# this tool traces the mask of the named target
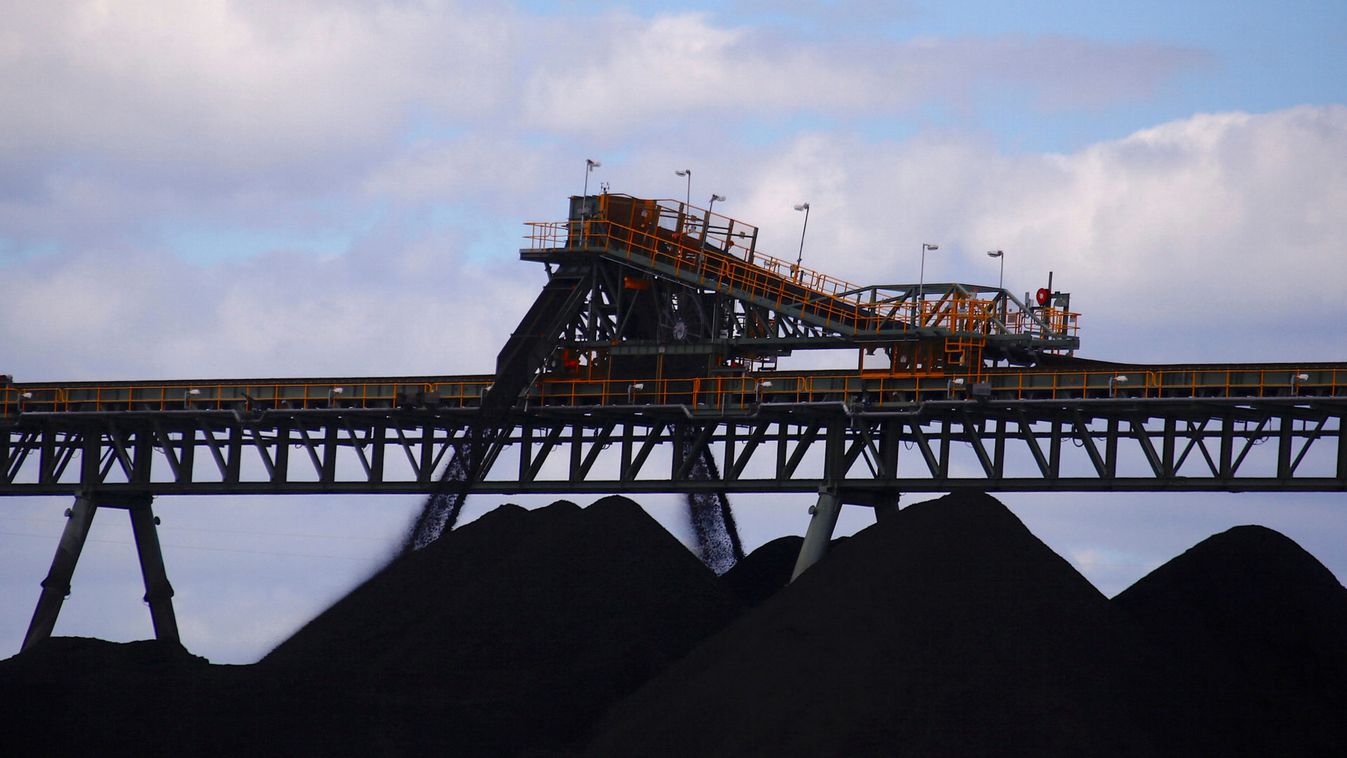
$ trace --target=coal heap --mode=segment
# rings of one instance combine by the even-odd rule
[[[794,583],[712,639],[609,714],[590,750],[599,755],[697,754],[812,755],[892,754],[931,755],[1021,754],[1142,755],[1157,751],[1142,724],[1157,662],[1147,655],[1110,602],[1062,559],[1041,543],[1002,505],[986,495],[958,495],[912,506],[849,539]]]
[[[739,605],[698,560],[634,502],[615,495],[583,509],[565,500],[534,511],[504,505],[421,550],[402,556],[282,643],[258,667],[312,685],[316,691],[355,685],[378,695],[380,712],[397,721],[394,737],[419,750],[431,745],[475,752],[512,752],[529,747],[566,745],[585,736],[584,730],[611,702],[631,691],[734,617]],[[390,691],[400,703],[415,703],[404,713],[386,705]],[[326,721],[319,732],[351,730],[348,724]],[[375,728],[380,739],[387,739],[386,724]],[[359,726],[352,738],[370,737]]]
[[[786,536],[767,542],[747,555],[721,576],[721,581],[740,601],[745,607],[752,607],[760,604],[782,589],[788,584],[803,541],[800,536]]]
[[[141,755],[159,752],[145,747],[168,743],[182,745],[184,754],[200,753],[200,723],[211,719],[208,711],[183,705],[204,702],[203,693],[215,690],[216,679],[208,662],[187,652],[181,645],[150,640],[122,644],[93,639],[56,637],[43,641],[24,653],[0,662],[0,705],[4,713],[0,739],[0,755]]]
[[[1210,754],[1289,755],[1347,755],[1347,650],[1347,592],[1330,571],[1289,538],[1261,526],[1240,526],[1209,538],[1152,572],[1115,598],[1115,602],[1145,628],[1153,642],[1167,649],[1195,684],[1194,699],[1205,706],[1193,710],[1203,721],[1187,725],[1191,733],[1211,735]]]
[[[173,644],[54,638],[0,664],[0,755],[406,755],[695,754],[858,755],[1336,755],[1347,754],[1342,715],[1347,703],[1347,592],[1325,568],[1287,538],[1260,527],[1238,527],[1200,543],[1109,602],[1003,506],[986,495],[961,494],[911,506],[833,547],[826,559],[787,586],[800,538],[773,540],[719,579],[633,502],[607,497],[584,510],[565,501],[534,511],[506,505],[394,561],[252,666],[214,666]]]
[[[778,538],[765,543],[739,561],[721,576],[721,581],[740,601],[746,608],[757,606],[789,584],[803,541],[803,537],[791,535]],[[848,537],[840,537],[831,541],[832,548],[846,541]]]

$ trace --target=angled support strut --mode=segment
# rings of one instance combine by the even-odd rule
[[[71,580],[98,507],[124,508],[129,513],[146,592],[144,599],[149,605],[156,639],[179,642],[179,634],[171,599],[174,593],[167,577],[156,529],[157,520],[151,509],[152,496],[145,494],[120,495],[115,497],[83,491],[78,494],[74,505],[67,512],[67,521],[48,575],[41,583],[42,590],[21,649],[26,650],[51,636],[65,598],[71,592]]]

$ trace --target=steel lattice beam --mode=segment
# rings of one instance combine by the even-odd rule
[[[699,412],[680,405],[512,410],[496,460],[474,493],[703,492],[814,492],[827,483],[859,489],[915,492],[975,488],[993,491],[1347,491],[1347,399],[1208,400],[947,401],[873,411],[847,403],[764,404],[752,412]],[[412,493],[427,492],[454,447],[473,436],[479,417],[469,411],[327,411],[267,412],[253,416],[224,412],[171,412],[26,415],[0,431],[0,496],[74,494],[79,488],[160,494]],[[723,475],[719,481],[698,480],[687,461],[708,454]]]

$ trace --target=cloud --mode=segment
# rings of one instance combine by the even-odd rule
[[[522,313],[535,290],[524,272],[495,263],[474,263],[461,252],[467,243],[455,234],[420,231],[414,238],[403,238],[400,230],[380,227],[342,256],[327,259],[278,251],[244,262],[195,267],[160,251],[96,250],[41,257],[9,266],[0,280],[0,343],[6,344],[6,372],[27,379],[135,378],[435,374],[491,371],[495,353],[515,323],[498,312]],[[541,287],[541,269],[531,271]]]
[[[310,171],[344,151],[373,149],[421,111],[443,118],[482,120],[504,102],[509,65],[508,25],[488,12],[441,3],[265,3],[212,0],[177,5],[135,0],[121,3],[31,4],[12,9],[0,49],[0,156],[31,154],[138,165],[152,171],[251,175],[302,162]]]
[[[1073,155],[1044,157],[1030,186],[993,185],[1004,203],[971,220],[967,239],[1001,240],[1005,248],[1029,252],[1027,263],[1046,268],[1052,255],[1065,264],[1093,306],[1144,329],[1186,332],[1239,344],[1239,335],[1268,322],[1302,334],[1318,323],[1341,323],[1347,314],[1339,297],[1314,282],[1347,281],[1347,256],[1343,256],[1347,220],[1347,107],[1300,107],[1266,115],[1232,114],[1201,115],[1145,130],[1118,141],[1099,144]]]
[[[535,189],[570,171],[562,159],[607,147],[608,155],[646,151],[659,140],[685,164],[690,154],[733,166],[736,150],[712,147],[803,120],[892,117],[928,102],[965,103],[979,94],[1010,88],[1056,105],[1143,94],[1191,67],[1195,53],[1171,47],[1099,44],[1072,38],[934,38],[893,42],[873,36],[845,40],[730,25],[705,14],[636,15],[620,12],[536,19],[519,10],[496,11],[445,2],[310,3],[205,2],[167,5],[136,0],[19,6],[0,35],[0,254],[10,257],[118,241],[142,248],[174,243],[164,235],[204,226],[263,229],[290,237],[326,234],[377,201],[458,203],[496,207],[513,219],[542,200]]]
[[[928,262],[927,279],[989,281],[996,269],[982,251],[1007,250],[1007,286],[1024,291],[1044,284],[1049,269],[1082,312],[1087,355],[1123,360],[1335,360],[1347,311],[1328,282],[1347,281],[1347,108],[1306,106],[1268,114],[1201,114],[1065,154],[1004,154],[975,139],[945,134],[878,143],[843,133],[810,133],[794,139],[783,149],[757,148],[743,172],[710,169],[696,175],[699,196],[711,186],[731,196],[725,211],[761,226],[760,251],[792,258],[803,218],[790,207],[804,199],[812,202],[805,263],[861,284],[915,281],[920,242],[941,243]],[[122,245],[92,246],[10,264],[0,285],[0,335],[26,363],[9,369],[21,375],[110,376],[287,373],[291,374],[484,371],[543,277],[514,259],[521,219],[562,215],[563,205],[535,175],[564,168],[547,152],[479,138],[422,147],[370,174],[364,193],[392,204],[379,222],[354,235],[344,254],[322,256],[278,249],[246,261],[194,267],[164,249]],[[637,195],[652,186],[673,190],[671,151],[650,147],[612,168]],[[439,217],[431,200],[436,194],[479,199],[478,211]],[[733,146],[722,146],[702,160],[733,162]]]
[[[942,244],[927,260],[927,281],[995,281],[997,265],[984,257],[985,250],[1006,249],[1006,286],[1021,291],[1044,285],[1050,269],[1084,315],[1084,341],[1089,355],[1124,360],[1330,360],[1340,358],[1340,337],[1330,325],[1347,321],[1347,308],[1328,283],[1347,279],[1347,107],[1304,106],[1266,114],[1200,114],[1064,154],[1008,154],[966,135],[930,133],[906,140],[876,141],[835,131],[796,136],[784,150],[754,154],[753,171],[728,189],[739,201],[725,209],[762,227],[761,251],[786,258],[796,249],[801,220],[790,205],[808,199],[813,207],[805,250],[806,264],[859,283],[914,282],[922,241]]]
[[[1025,95],[1042,108],[1099,107],[1140,99],[1208,60],[1201,51],[1151,44],[1105,44],[1067,37],[922,38],[899,42],[876,39],[842,42],[792,37],[718,25],[707,14],[677,14],[645,18],[613,16],[569,30],[587,42],[566,60],[534,70],[523,97],[526,121],[536,127],[609,135],[636,128],[662,129],[674,118],[679,128],[701,121],[711,124],[778,118],[781,114],[804,112],[839,118],[893,113],[937,102],[968,108],[975,97],[1003,91]]]

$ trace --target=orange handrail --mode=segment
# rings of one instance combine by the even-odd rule
[[[894,331],[905,334],[915,325],[942,327],[958,333],[991,334],[994,313],[993,302],[966,295],[945,296],[935,300],[908,301],[885,312],[856,294],[861,288],[844,280],[736,244],[733,231],[740,222],[703,211],[701,217],[690,215],[681,201],[674,209],[661,204],[675,201],[639,201],[658,215],[640,229],[611,219],[601,210],[597,216],[561,222],[529,222],[529,250],[559,254],[601,249],[652,269],[665,268],[706,288],[759,300],[778,310],[787,304],[807,311],[827,327],[867,332]],[[1078,333],[1078,314],[1055,308],[1042,308],[1039,313],[1049,333],[1074,336]],[[1042,333],[1045,327],[1019,313],[1009,315],[1003,328],[1013,333]],[[668,218],[673,229],[659,225]]]
[[[1144,399],[1165,398],[1347,396],[1347,366],[1274,367],[1120,367],[1107,371],[1096,369],[985,369],[974,375],[934,370],[924,375],[896,372],[777,372],[685,378],[610,379],[545,374],[525,393],[529,403],[576,405],[680,404],[717,409],[744,407],[766,402],[816,402],[864,398],[880,404],[966,396],[975,381],[985,382],[994,400],[1072,399],[1118,397]],[[77,385],[23,384],[0,388],[0,416],[32,412],[58,413],[187,410],[240,410],[392,407],[401,404],[465,408],[477,407],[493,378],[478,375],[409,382],[383,379],[331,382],[271,382]]]

